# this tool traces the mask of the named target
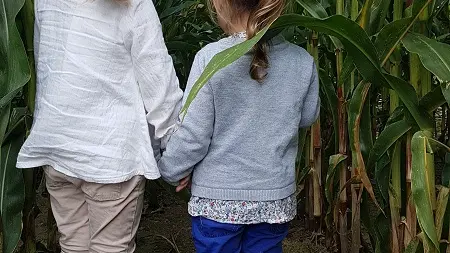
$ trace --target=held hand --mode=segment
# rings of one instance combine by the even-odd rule
[[[181,191],[185,188],[190,186],[191,182],[190,178],[191,176],[192,175],[188,175],[188,176],[184,178],[181,180],[180,180],[179,184],[176,188],[176,192],[180,192]]]

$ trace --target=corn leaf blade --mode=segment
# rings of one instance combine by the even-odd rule
[[[372,168],[375,164],[388,150],[394,143],[411,129],[410,124],[404,119],[397,122],[395,122],[385,127],[385,129],[383,130],[375,141],[374,145],[370,153],[367,167]]]
[[[439,79],[441,83],[448,85],[450,84],[450,45],[436,41],[436,40],[428,38],[422,35],[413,33],[409,33],[403,40],[403,44],[408,51],[414,53],[418,54],[425,68],[431,72]]]
[[[420,131],[415,133],[411,142],[412,164],[412,193],[417,213],[418,222],[424,234],[424,245],[429,240],[435,249],[439,249],[439,243],[435,227],[432,205],[430,197],[430,191],[434,191],[434,189],[430,189],[429,181],[427,177],[426,168],[429,165],[427,159],[427,133]]]
[[[3,34],[0,38],[0,65],[0,108],[2,108],[10,102],[13,98],[22,88],[26,84],[30,78],[30,70],[28,65],[28,61],[24,46],[17,28],[16,26],[15,19],[24,3],[24,0],[0,0],[0,34]]]
[[[0,193],[0,213],[2,221],[3,231],[3,252],[8,253],[13,253],[20,238],[22,227],[22,212],[24,204],[24,185],[22,171],[16,168],[15,166],[18,153],[23,142],[23,136],[19,136],[12,141],[8,142],[1,147],[0,180],[0,189],[2,189]]]
[[[261,31],[253,38],[245,41],[239,44],[225,50],[215,55],[207,65],[205,69],[199,78],[193,86],[191,90],[181,111],[182,115],[187,113],[188,108],[200,90],[209,80],[213,75],[223,68],[229,65],[251,50],[256,43],[262,38],[267,31],[269,27],[267,27]]]

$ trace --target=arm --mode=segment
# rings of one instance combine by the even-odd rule
[[[305,128],[311,126],[317,119],[319,115],[320,109],[319,86],[317,69],[315,64],[313,62],[312,70],[312,74],[309,87],[305,99],[302,110],[300,125],[300,128]]]
[[[194,166],[202,160],[207,154],[213,133],[214,121],[214,105],[212,89],[208,83],[199,92],[197,96],[192,103],[179,129],[173,134],[161,159],[158,165],[163,179],[170,183],[177,184],[183,178],[189,175],[192,171]],[[187,87],[185,93],[185,99],[195,83],[203,71],[203,65],[198,54],[194,61],[188,81]]]
[[[142,96],[143,101],[147,114],[147,120],[154,130],[154,140],[157,142],[161,141],[161,148],[164,148],[167,136],[169,136],[175,127],[181,105],[182,92],[179,86],[178,81],[171,57],[168,53],[167,49],[165,45],[160,22],[152,1],[136,1],[137,3],[132,24],[132,37],[131,54],[133,62],[135,74]]]
[[[40,22],[38,18],[37,4],[35,1],[34,6],[35,17],[34,30],[34,55],[36,63],[37,63],[39,50],[40,36]]]

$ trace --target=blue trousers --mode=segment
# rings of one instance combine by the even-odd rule
[[[280,224],[270,224],[266,223],[245,225],[221,223],[210,220],[203,217],[192,217],[192,233],[197,253],[282,253],[282,242],[288,233],[288,223]]]

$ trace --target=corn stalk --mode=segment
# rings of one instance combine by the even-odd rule
[[[392,252],[401,252],[407,244],[409,249],[417,249],[421,241],[426,250],[433,251],[443,235],[443,213],[448,194],[446,186],[441,187],[438,197],[433,193],[435,174],[431,136],[418,134],[411,138],[414,131],[428,129],[433,125],[427,114],[434,111],[445,102],[444,97],[450,98],[450,90],[447,86],[449,69],[450,49],[444,44],[430,38],[433,34],[427,34],[429,22],[436,18],[435,11],[427,7],[431,3],[439,7],[438,0],[415,0],[405,19],[401,14],[405,11],[402,1],[367,0],[359,14],[358,1],[351,0],[351,19],[344,17],[345,0],[336,0],[336,6],[327,9],[316,0],[295,0],[304,8],[291,8],[308,12],[310,17],[294,14],[281,17],[272,27],[272,32],[294,27],[298,30],[305,27],[314,31],[308,43],[309,51],[315,58],[321,74],[322,91],[328,94],[322,98],[323,104],[332,108],[338,149],[339,154],[331,156],[327,173],[325,195],[329,206],[323,207],[321,157],[324,152],[321,142],[326,142],[324,122],[316,122],[310,132],[306,147],[305,163],[309,174],[307,207],[312,221],[323,215],[322,210],[328,209],[326,223],[330,228],[334,224],[329,220],[330,206],[335,207],[338,211],[334,221],[337,226],[341,252],[357,252],[361,249],[360,220],[372,219],[373,227],[365,224],[374,241],[373,245],[390,245],[385,236],[391,231]],[[156,0],[155,4],[161,18],[169,51],[173,56],[181,82],[185,81],[194,53],[204,44],[215,39],[209,20],[205,23],[206,12],[204,6],[200,8],[199,2],[191,1],[186,2],[172,1],[200,13],[201,18],[186,22],[191,15],[178,15],[181,11],[162,0]],[[16,97],[30,77],[25,74],[21,80],[11,79],[18,70],[24,70],[28,65],[26,58],[18,56],[17,51],[26,56],[25,50],[17,49],[12,53],[4,49],[14,45],[20,45],[18,33],[13,31],[14,43],[5,40],[6,36],[0,35],[0,59],[7,59],[7,66],[0,64],[1,122],[5,132],[9,131],[11,114],[16,111],[10,104],[12,97]],[[361,211],[365,202],[363,190],[377,203],[366,172],[374,169],[387,156],[388,152],[392,152],[391,160],[387,162],[387,180],[391,183],[391,191],[382,185],[382,180],[376,180],[379,190],[388,197],[390,216],[392,223],[387,225],[392,229],[386,229],[381,226],[383,219],[368,217],[367,212]],[[364,143],[364,135],[360,128],[366,123],[363,118],[358,118],[365,103],[369,103],[378,90],[390,88],[390,113],[388,123],[379,120],[374,112],[368,114],[379,127],[375,132],[378,136],[373,147]],[[252,48],[267,30],[263,30],[258,36],[235,47],[220,53],[212,59],[187,98],[183,113],[187,113],[188,107],[200,89],[217,71],[238,59]],[[401,164],[402,139],[406,139],[406,203],[401,203],[400,180],[404,173]],[[410,84],[402,78],[408,74],[401,70],[401,41],[412,56],[411,63]],[[352,230],[352,246],[348,245],[347,213],[348,209],[347,188],[351,188]],[[18,99],[32,111],[32,85],[25,90],[26,97]],[[2,151],[15,150],[21,143],[10,138],[3,144]],[[24,1],[18,0],[0,0],[0,12]],[[8,224],[3,221],[3,238],[13,242]],[[347,155],[347,147],[351,147],[351,179],[349,182]],[[10,209],[1,208],[3,218],[20,216],[20,210],[9,216]],[[406,231],[403,230],[400,212],[406,205]],[[394,1],[394,22],[387,23],[389,9]],[[441,87],[432,89],[431,74],[440,82]],[[422,233],[417,237],[415,206]],[[2,157],[2,165],[10,165],[14,157]],[[17,177],[14,170],[2,170],[11,178]],[[420,21],[415,34],[410,32],[416,21]],[[24,17],[19,20],[27,28],[28,18]],[[0,15],[0,26],[3,27],[5,15]],[[300,36],[296,34],[290,38],[297,43]],[[326,13],[336,7],[336,16]],[[336,56],[327,55],[327,50],[334,50]],[[10,25],[16,19],[7,15]],[[29,62],[33,62],[30,49],[28,51]],[[317,231],[317,221],[310,228]],[[24,36],[27,49],[30,45]],[[388,69],[389,76],[382,68]],[[15,30],[12,25],[7,30]],[[193,52],[185,53],[188,48]],[[18,66],[15,70],[9,66]],[[15,232],[21,226],[15,226]],[[170,10],[163,10],[169,5]],[[436,235],[433,239],[432,229]]]
[[[402,252],[403,245],[402,242],[404,238],[401,223],[400,211],[402,206],[401,181],[401,141],[397,141],[394,145],[390,162],[391,180],[391,185],[389,193],[389,202],[391,214],[391,252],[396,253]],[[390,68],[391,75],[401,78],[401,48],[398,44],[392,54],[391,70]],[[402,19],[403,5],[403,1],[399,0],[394,0],[393,15],[393,20],[396,21]],[[390,113],[392,114],[400,104],[398,94],[394,91],[390,89]]]
[[[338,211],[339,236],[340,248],[341,252],[348,252],[347,223],[347,208],[348,210],[346,185],[347,181],[347,164],[345,160],[340,164],[339,175],[339,187],[340,191]],[[347,149],[348,143],[347,139],[346,122],[347,115],[345,106],[346,98],[345,96],[346,92],[344,88],[345,86],[343,83],[337,86],[338,104],[338,122],[339,144],[339,154],[343,156],[347,156]],[[342,70],[343,62],[344,58],[343,53],[340,48],[336,48],[336,57],[337,77],[339,80]],[[336,15],[344,15],[344,7],[345,3],[344,0],[336,0]]]
[[[322,172],[322,161],[321,136],[320,119],[318,119],[311,128],[311,135],[309,157],[311,170],[311,180],[312,188],[309,188],[312,190],[313,200],[312,205],[314,221],[313,228],[320,234],[320,227],[322,215]],[[311,34],[309,45],[309,51],[314,58],[317,67],[319,64],[318,59],[319,55],[318,46],[318,33],[313,31]]]

